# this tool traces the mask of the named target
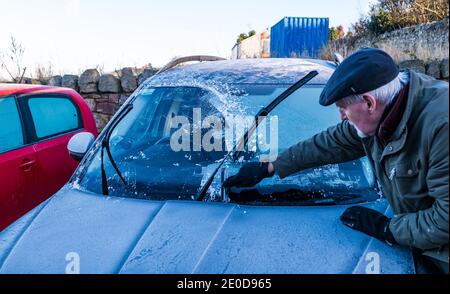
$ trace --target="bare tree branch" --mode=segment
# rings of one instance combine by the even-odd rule
[[[13,82],[21,82],[26,71],[26,67],[23,66],[23,58],[25,51],[25,49],[21,43],[16,40],[13,36],[11,36],[10,45],[6,53],[0,53],[0,67],[6,71],[11,78]]]

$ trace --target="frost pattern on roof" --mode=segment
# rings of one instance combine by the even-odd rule
[[[332,65],[326,66],[326,62],[322,61],[313,62],[312,60],[298,59],[247,59],[243,60],[233,60],[206,62],[174,68],[167,71],[147,80],[144,87],[163,85],[176,85],[203,84],[217,88],[222,85],[255,83],[260,84],[293,84],[299,80],[312,70],[316,70],[320,73],[309,83],[316,84],[325,84],[333,72]]]

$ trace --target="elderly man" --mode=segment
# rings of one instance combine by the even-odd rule
[[[449,87],[447,82],[438,81],[428,76],[411,71],[400,72],[397,66],[390,56],[381,50],[366,48],[351,55],[340,64],[328,82],[320,97],[320,104],[326,106],[337,104],[343,122],[294,146],[282,153],[274,163],[250,163],[242,167],[238,174],[225,180],[224,187],[249,187],[276,173],[283,178],[302,170],[323,165],[345,162],[368,156],[383,192],[390,204],[395,216],[391,219],[376,211],[360,206],[351,207],[341,216],[341,220],[345,225],[391,244],[410,246],[425,260],[446,274],[449,270],[448,252],[449,232],[449,153],[448,128]]]

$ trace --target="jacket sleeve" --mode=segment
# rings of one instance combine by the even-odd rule
[[[430,197],[434,199],[433,205],[428,209],[419,211],[415,213],[401,214],[394,216],[390,224],[390,228],[397,242],[402,245],[412,246],[423,250],[435,248],[448,244],[449,240],[449,161],[448,120],[438,127],[431,141],[428,168],[427,183]]]
[[[284,178],[290,175],[305,169],[316,167],[324,165],[345,162],[357,159],[365,156],[365,150],[362,141],[359,137],[354,127],[347,121],[344,121],[339,124],[329,129],[293,146],[278,156],[277,160],[273,163],[275,170],[280,177]]]

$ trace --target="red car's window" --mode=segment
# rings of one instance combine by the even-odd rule
[[[4,98],[0,99],[0,154],[10,150],[16,149],[23,146],[24,142],[21,124],[20,118],[15,100],[15,99],[11,97],[9,98]]]
[[[37,97],[28,99],[28,104],[33,120],[35,126],[36,134],[39,139],[59,134],[78,129],[79,127],[79,114],[77,109],[73,102],[67,98],[57,97]]]

